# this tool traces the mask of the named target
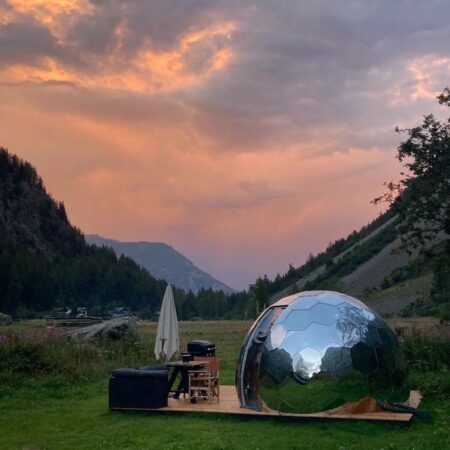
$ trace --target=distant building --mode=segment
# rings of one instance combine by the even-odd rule
[[[109,315],[114,318],[124,317],[128,317],[136,315],[127,307],[118,307],[113,310],[109,311]]]

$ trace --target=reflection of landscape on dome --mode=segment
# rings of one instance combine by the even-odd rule
[[[401,379],[404,372],[398,343],[396,336],[384,321],[366,306],[357,300],[342,294],[330,292],[315,292],[310,295],[304,293],[292,301],[273,324],[262,350],[259,377],[261,398],[269,406],[280,411],[299,412],[312,412],[332,408],[348,401],[358,400],[367,395],[386,394],[388,389],[390,398],[399,396],[392,392],[394,380]],[[325,402],[318,401],[321,397],[326,398]],[[398,394],[402,397],[401,388]]]
[[[308,414],[327,410],[338,407],[347,402],[357,402],[367,395],[376,398],[387,398],[400,401],[406,400],[408,396],[407,390],[400,389],[396,390],[389,385],[375,382],[371,383],[367,377],[357,373],[353,373],[338,378],[334,377],[328,377],[318,378],[311,382],[301,386],[293,375],[289,375],[280,386],[272,383],[261,382],[260,391],[261,397],[270,408],[283,412]]]

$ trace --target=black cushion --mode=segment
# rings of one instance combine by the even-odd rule
[[[150,370],[130,368],[120,368],[122,369],[117,369],[112,372],[112,376],[115,378],[154,378],[152,379],[167,378],[168,376],[168,370]]]
[[[156,364],[158,365],[146,366],[139,367],[136,369],[145,370],[168,370],[168,366],[164,364]]]

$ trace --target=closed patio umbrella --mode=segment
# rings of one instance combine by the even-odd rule
[[[160,359],[163,354],[167,362],[179,349],[179,337],[177,316],[173,292],[170,284],[168,284],[166,289],[164,295],[159,318],[157,335],[156,338],[155,349],[154,349],[156,358]]]

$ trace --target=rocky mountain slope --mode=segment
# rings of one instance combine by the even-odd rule
[[[270,304],[292,292],[313,289],[326,289],[337,290],[359,298],[371,305],[380,312],[386,314],[399,314],[418,303],[423,304],[429,301],[432,278],[431,274],[432,262],[429,257],[419,256],[418,250],[407,252],[402,247],[401,237],[398,230],[396,217],[390,217],[386,216],[379,217],[377,227],[369,223],[370,232],[363,233],[359,238],[358,233],[354,233],[340,244],[345,250],[333,253],[333,245],[317,257],[323,260],[322,264],[313,266],[310,270],[302,270],[305,266],[296,270],[303,275],[292,280],[290,285],[271,293]],[[437,247],[447,236],[439,235],[428,248]],[[345,245],[347,240],[352,241],[351,245]]]
[[[97,235],[85,235],[87,242],[94,245],[111,247],[115,252],[118,257],[122,254],[131,258],[137,263],[149,271],[154,277],[167,280],[176,286],[186,291],[192,290],[195,294],[202,288],[206,289],[210,288],[216,291],[221,290],[226,293],[234,292],[232,288],[214,278],[210,275],[197,267],[188,259],[183,255],[172,247],[164,243],[154,242],[121,242],[116,240],[104,238]]]

